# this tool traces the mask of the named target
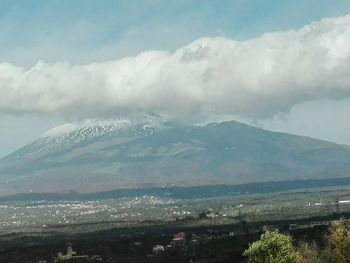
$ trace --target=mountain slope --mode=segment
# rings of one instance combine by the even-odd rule
[[[1,195],[23,192],[54,192],[69,191],[92,192],[121,188],[177,185],[234,184],[254,182],[345,177],[350,170],[350,147],[304,137],[267,131],[232,121],[202,126],[187,126],[154,119],[148,119],[137,123],[126,120],[111,122],[102,122],[90,121],[77,124],[73,123],[60,126],[44,134],[37,140],[1,160],[0,165],[0,191]]]

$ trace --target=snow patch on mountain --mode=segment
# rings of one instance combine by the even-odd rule
[[[132,126],[132,122],[128,119],[114,120],[93,120],[91,119],[80,122],[72,123],[67,123],[54,128],[45,133],[39,137],[36,141],[32,143],[32,147],[34,145],[40,146],[46,150],[50,150],[54,148],[59,148],[80,143],[88,140],[94,138],[105,135],[109,135],[119,130],[124,128],[128,128]]]
[[[51,153],[58,151],[67,150],[80,144],[79,149],[83,149],[84,148],[83,144],[95,142],[102,143],[99,139],[107,136],[112,137],[116,140],[126,140],[142,136],[151,136],[157,131],[163,130],[170,125],[164,118],[151,116],[143,116],[143,118],[136,120],[124,119],[111,119],[107,120],[89,119],[78,122],[72,122],[61,125],[54,128],[41,135],[38,139],[19,150],[8,156],[7,159],[15,159],[24,158],[28,160],[35,158],[43,157]],[[111,142],[114,140],[107,139]]]
[[[119,129],[131,127],[132,123],[129,119],[115,120],[94,120],[90,119],[81,122],[73,123],[67,123],[56,127],[50,130],[39,137],[39,140],[52,139],[56,138],[63,139],[70,137],[75,134],[77,136],[76,140],[89,138],[98,136],[112,132]]]

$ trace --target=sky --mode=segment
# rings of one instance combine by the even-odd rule
[[[37,0],[18,1],[14,0],[0,0],[0,158],[31,141],[47,130],[65,122],[91,118],[131,117],[143,113],[156,113],[185,122],[192,123],[230,119],[235,119],[267,129],[298,134],[350,145],[349,123],[350,109],[350,26],[350,1],[330,0],[288,1],[256,0],[208,1],[204,0],[168,1],[117,1],[61,0],[57,1]]]

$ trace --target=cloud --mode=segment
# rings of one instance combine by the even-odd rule
[[[85,65],[72,65],[66,62],[59,62],[50,65],[41,61],[28,70],[8,63],[0,63],[0,113],[39,113],[49,115],[61,115],[68,118],[85,118],[101,116],[115,116],[136,115],[146,113],[157,113],[181,120],[202,120],[215,115],[235,115],[257,119],[263,119],[287,112],[295,105],[305,102],[320,99],[335,99],[350,97],[350,15],[340,17],[330,18],[309,24],[298,30],[268,33],[253,39],[242,41],[219,37],[199,39],[172,52],[164,51],[145,51],[136,56],[100,63],[93,63]]]

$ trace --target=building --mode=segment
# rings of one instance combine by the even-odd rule
[[[55,256],[54,259],[54,263],[59,263],[78,262],[86,262],[89,260],[89,256],[87,255],[77,255],[77,254],[73,249],[71,244],[70,243],[67,245],[67,249],[66,254],[64,254],[61,252],[58,253],[56,258]]]
[[[174,246],[177,247],[181,247],[185,246],[186,240],[186,234],[184,232],[180,232],[176,234],[175,234],[173,239],[171,243],[173,247]]]
[[[186,234],[184,232],[180,232],[176,234],[175,233],[173,240],[175,242],[180,242],[178,241],[182,242],[185,242],[186,240]]]
[[[158,254],[165,251],[165,247],[162,245],[156,245],[154,246],[152,251],[154,252],[152,253]]]

